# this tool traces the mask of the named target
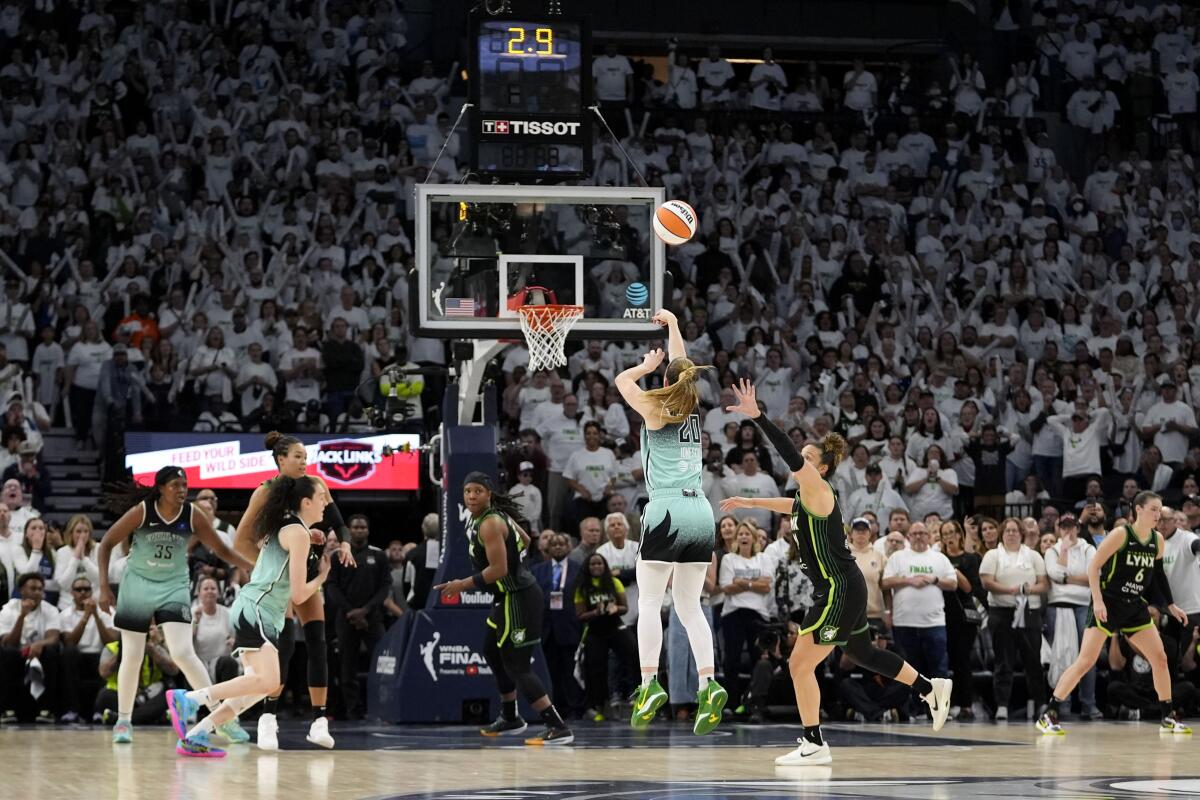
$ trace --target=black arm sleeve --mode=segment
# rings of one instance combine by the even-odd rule
[[[1173,598],[1169,583],[1164,571],[1162,558],[1157,558],[1154,563],[1153,576],[1151,586],[1151,592],[1152,596],[1156,593],[1164,601],[1164,605],[1168,606],[1174,603]]]
[[[781,430],[763,413],[752,420],[759,428],[775,449],[782,456],[790,472],[796,472],[804,466],[805,462],[802,456],[786,433]]]
[[[330,502],[325,508],[323,517],[321,521],[318,525],[314,526],[326,533],[332,532],[336,533],[340,541],[348,541],[349,532],[336,503]]]

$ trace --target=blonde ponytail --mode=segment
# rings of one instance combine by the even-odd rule
[[[696,410],[699,404],[699,391],[697,385],[702,372],[713,367],[696,365],[689,359],[682,357],[673,360],[668,366],[667,371],[668,385],[645,393],[646,397],[656,400],[660,403],[659,415],[664,423],[677,424],[683,421]]]

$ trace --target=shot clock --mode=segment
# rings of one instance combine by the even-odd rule
[[[505,180],[563,180],[587,176],[591,169],[591,126],[587,109],[591,96],[590,36],[585,21],[560,17],[540,19],[478,15],[473,21],[473,48],[470,74],[472,142],[471,152],[473,172]]]

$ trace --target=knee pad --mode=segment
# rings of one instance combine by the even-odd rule
[[[544,687],[532,669],[531,662],[532,652],[531,648],[506,648],[500,652],[504,666],[511,680],[522,695],[530,702],[534,701],[546,694]]]
[[[303,628],[307,650],[308,686],[316,688],[328,687],[328,662],[325,637],[325,622],[321,620],[315,620],[304,624]]]

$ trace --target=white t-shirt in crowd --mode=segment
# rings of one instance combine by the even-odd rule
[[[774,498],[780,496],[777,484],[772,477],[761,471],[753,476],[738,473],[722,480],[722,491],[725,497],[740,496],[750,498]],[[738,520],[751,519],[761,528],[771,531],[771,511],[763,508],[736,508],[732,513]]]
[[[1156,402],[1144,413],[1139,424],[1144,427],[1154,425],[1162,426],[1166,421],[1174,421],[1190,427],[1197,427],[1195,412],[1186,404],[1178,400],[1173,403],[1168,403],[1161,401]],[[1154,444],[1161,451],[1164,462],[1171,463],[1183,462],[1188,448],[1188,437],[1183,433],[1162,428],[1154,435]]]
[[[1067,553],[1067,563],[1064,568],[1059,561],[1063,541],[1057,542],[1044,556],[1044,564],[1050,583],[1048,601],[1050,605],[1088,606],[1091,601],[1090,587],[1083,585],[1062,583],[1064,576],[1075,576],[1086,575],[1087,566],[1095,554],[1095,546],[1079,538]]]
[[[232,654],[227,640],[232,628],[229,609],[219,603],[215,608],[215,613],[211,615],[203,613],[200,607],[193,609],[193,634],[196,654],[211,672],[215,663],[219,657]]]
[[[984,554],[980,568],[980,575],[991,575],[997,582],[1006,586],[1033,585],[1039,577],[1046,574],[1045,562],[1040,554],[1022,544],[1018,552],[1013,553],[1001,546]],[[990,606],[1011,608],[1016,606],[1018,595],[1008,594],[996,594],[989,591],[988,602]],[[1042,595],[1028,595],[1029,608],[1040,608],[1043,604]]]
[[[603,499],[603,490],[617,474],[617,463],[612,451],[603,446],[592,452],[586,448],[574,450],[567,460],[562,472],[564,479],[576,481],[589,491],[591,501]]]
[[[624,101],[626,97],[626,76],[634,74],[628,58],[619,54],[614,56],[602,55],[594,58],[592,64],[592,74],[596,81],[596,90],[597,98],[602,101]]]
[[[903,586],[893,590],[893,625],[901,627],[931,628],[945,625],[944,599],[943,590],[934,583],[922,587]],[[939,579],[956,578],[955,569],[947,558],[941,553],[929,548],[919,553],[911,548],[895,552],[888,559],[883,572],[884,578],[924,575]]]
[[[25,617],[18,646],[24,646],[44,638],[49,630],[62,630],[61,613],[47,601],[42,601],[39,607]],[[13,630],[20,615],[21,598],[13,597],[0,610],[0,633],[6,635]]]
[[[1191,531],[1178,530],[1168,539],[1164,539],[1163,566],[1175,603],[1188,614],[1200,613],[1200,567],[1197,556],[1192,554],[1192,545],[1199,537]]]
[[[764,553],[760,552],[749,558],[733,553],[725,555],[721,562],[718,580],[720,586],[731,584],[737,577],[751,580],[766,576],[772,576],[775,564],[774,559]],[[749,609],[754,611],[765,620],[769,619],[770,593],[764,594],[754,591],[746,591],[733,594],[726,594],[722,614],[726,615],[740,609]]]
[[[103,648],[105,643],[101,639],[99,629],[94,618],[89,618],[82,634],[76,645],[77,649],[83,653],[99,653]],[[61,630],[64,636],[74,630],[80,619],[86,612],[75,608],[73,604],[68,608],[60,612],[60,618]],[[106,627],[113,629],[113,617],[99,608],[97,612]]]

